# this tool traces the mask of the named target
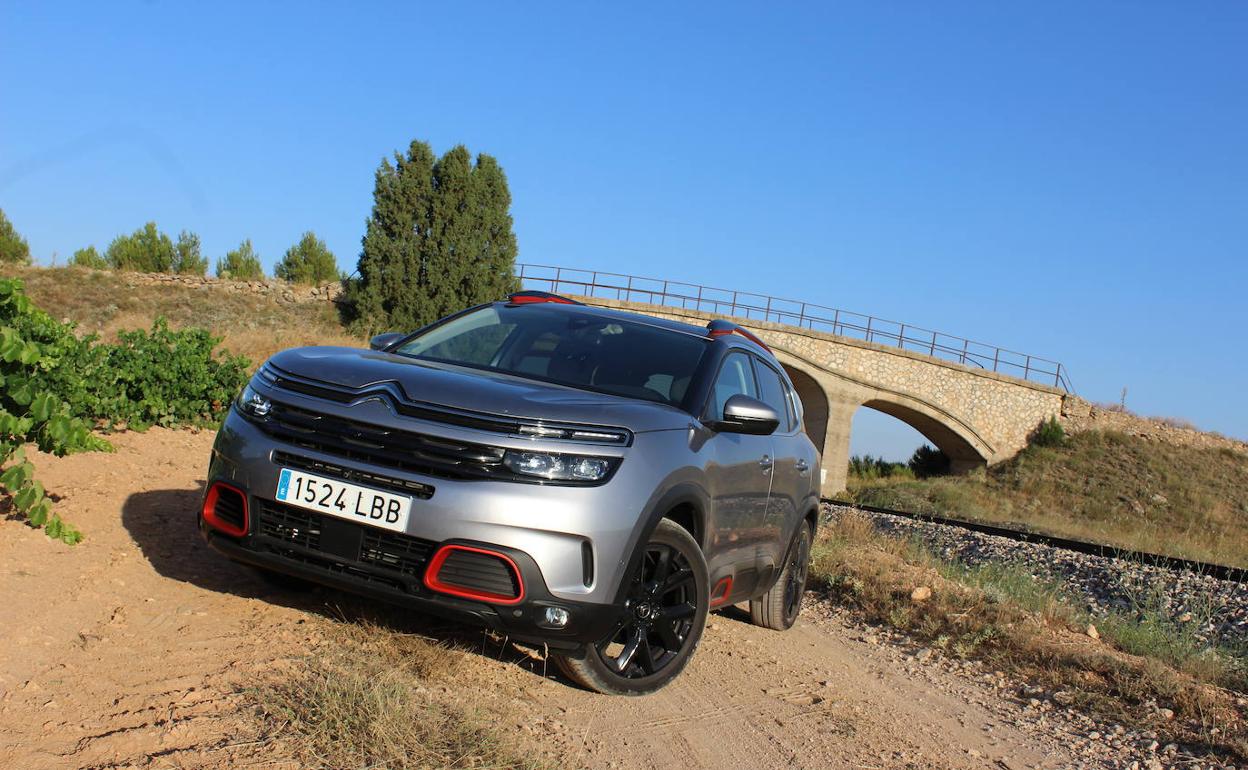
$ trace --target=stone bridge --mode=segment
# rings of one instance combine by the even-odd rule
[[[916,429],[950,458],[953,472],[965,472],[1007,460],[1027,445],[1029,436],[1043,420],[1061,416],[1066,391],[1060,388],[902,348],[775,322],[734,318],[767,342],[791,376],[805,408],[805,430],[822,452],[823,494],[833,494],[845,488],[850,449],[850,434],[854,412],[864,406],[892,415]],[[579,300],[592,305],[611,307],[703,325],[724,315],[677,307],[578,295]]]

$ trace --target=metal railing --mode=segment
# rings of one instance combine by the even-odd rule
[[[908,324],[807,302],[779,298],[752,292],[724,289],[689,283],[606,272],[533,264],[517,263],[516,272],[524,287],[557,293],[644,303],[751,320],[769,321],[890,346],[1004,374],[1074,392],[1067,369],[1058,362]]]

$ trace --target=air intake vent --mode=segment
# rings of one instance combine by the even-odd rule
[[[510,558],[500,553],[461,545],[447,545],[440,549],[431,561],[425,581],[428,587],[440,592],[477,600],[503,604],[516,604],[523,598],[524,590],[518,568]]]
[[[218,481],[211,486],[205,497],[202,512],[203,519],[211,526],[224,533],[236,537],[241,537],[247,534],[248,526],[247,506],[246,499],[240,491]]]

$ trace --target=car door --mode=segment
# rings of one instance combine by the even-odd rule
[[[722,580],[732,577],[732,592],[749,591],[757,582],[756,551],[765,527],[773,463],[770,437],[716,431],[702,447],[707,452],[706,477],[712,501],[710,516],[708,562],[713,599],[727,598],[714,590]],[[724,357],[710,393],[704,414],[707,419],[722,419],[724,405],[731,396],[741,394],[758,398],[758,388],[750,356],[743,351],[734,350]]]
[[[774,365],[758,356],[753,356],[759,390],[759,399],[777,411],[781,422],[772,436],[773,472],[771,486],[763,528],[764,532],[756,553],[760,578],[765,580],[783,561],[790,537],[799,517],[799,508],[809,488],[810,466],[805,457],[807,443],[802,435],[783,375]]]

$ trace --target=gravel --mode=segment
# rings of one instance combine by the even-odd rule
[[[1248,585],[1217,579],[1210,576],[1122,559],[1078,553],[1036,543],[1027,543],[950,526],[872,512],[858,511],[873,520],[880,531],[904,537],[916,537],[938,556],[972,566],[988,564],[1014,564],[1040,580],[1058,583],[1094,617],[1104,617],[1111,612],[1136,613],[1142,608],[1162,611],[1177,623],[1190,624],[1194,634],[1203,640],[1241,647],[1248,644]],[[824,515],[830,517],[851,509],[824,504]]]

